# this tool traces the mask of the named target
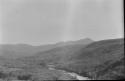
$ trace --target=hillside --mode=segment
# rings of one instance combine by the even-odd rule
[[[59,71],[52,71],[48,69],[47,65],[50,63],[58,63],[59,61],[62,62],[61,58],[67,57],[68,52],[69,53],[69,57],[72,52],[70,51],[74,50],[74,51],[84,46],[85,46],[90,43],[94,41],[91,40],[87,41],[88,39],[82,39],[82,40],[66,42],[57,43],[57,44],[50,45],[50,50],[44,51],[46,50],[40,47],[47,48],[47,44],[46,46],[36,46],[36,47],[28,45],[20,44],[22,45],[5,45],[2,47],[1,47],[3,50],[3,47],[5,52],[6,50],[10,50],[10,51],[14,50],[17,52],[13,54],[17,54],[16,55],[21,58],[18,58],[14,59],[10,58],[10,59],[5,56],[0,56],[0,80],[6,78],[6,79],[23,80],[30,79],[32,81],[51,80],[55,80],[64,77],[67,79],[72,79],[72,77],[63,73]],[[18,56],[18,54],[24,53],[22,54],[28,53],[28,54],[34,51],[34,50],[37,51],[33,48],[43,49],[42,50],[38,51],[34,54],[32,56],[30,55],[23,57]],[[8,56],[12,55],[10,53],[12,52],[9,52],[4,53],[4,54],[8,53]],[[1,49],[2,53],[4,51]]]
[[[93,42],[92,40],[87,38],[88,39],[83,39],[76,41],[62,42],[54,44],[41,46],[33,46],[25,44],[9,45],[5,45],[1,46],[0,50],[1,49],[0,53],[2,53],[0,57],[1,57],[0,62],[0,64],[8,67],[12,67],[16,68],[25,67],[44,66],[50,63],[56,63],[54,64],[58,63],[58,64],[60,63],[67,62],[71,55],[75,53],[76,50],[81,49],[81,47],[83,47]],[[14,53],[12,52],[10,51],[14,51]],[[13,58],[15,59],[12,59]]]
[[[111,39],[109,40],[104,40],[95,42],[91,44],[90,44],[83,49],[82,49],[78,51],[77,51],[75,55],[71,57],[70,62],[65,63],[62,65],[58,65],[57,68],[65,69],[66,70],[77,73],[83,76],[87,76],[95,79],[110,79],[108,80],[116,79],[120,79],[124,78],[125,73],[124,69],[125,67],[124,60],[125,62],[124,55],[124,40],[122,39]]]
[[[22,57],[24,58],[18,58],[14,60],[8,61],[3,66],[11,68],[19,68],[23,69],[24,72],[30,72],[31,75],[32,73],[34,77],[34,73],[35,71],[35,75],[39,74],[43,77],[39,79],[42,79],[44,76],[49,77],[56,76],[56,78],[61,74],[57,72],[58,71],[51,72],[51,71],[47,69],[48,65],[52,65],[56,68],[54,69],[59,69],[64,70],[68,72],[73,72],[78,74],[82,76],[88,77],[95,80],[116,80],[124,79],[125,72],[124,68],[125,68],[124,60],[125,62],[124,53],[124,39],[107,39],[109,40],[104,40],[93,42],[87,44],[83,44],[78,41],[84,41],[84,40],[65,42],[67,43],[59,43],[55,44],[56,47],[46,51],[42,51],[38,52],[32,56]],[[41,70],[42,72],[42,74],[41,74]],[[56,75],[55,73],[56,72]]]
[[[64,46],[73,45],[85,45],[93,42],[94,41],[88,38],[84,38],[86,39],[83,39],[75,41],[61,42],[53,44],[42,45],[38,46],[34,46],[26,44],[4,44],[0,45],[0,56],[4,57],[5,58],[13,58],[11,59],[15,58],[19,58],[23,57],[30,56],[37,54],[38,52],[42,52],[47,51],[51,49]]]
[[[87,45],[83,45],[77,44],[68,45],[52,49],[44,52],[40,52],[38,53],[34,56],[28,57],[21,59],[21,61],[27,62],[32,65],[32,64],[41,65],[46,64],[44,65],[52,64],[58,69],[62,69],[70,72],[74,72],[80,74],[80,75],[89,77],[95,79],[108,79],[110,80],[115,79],[124,78],[123,75],[125,74],[124,69],[125,65],[124,64],[124,40],[122,39],[108,39],[110,40],[105,40],[97,41]],[[118,77],[119,78],[114,78],[114,77]],[[112,75],[112,76],[110,75],[111,73]]]
[[[33,55],[34,56],[29,56],[21,58],[17,58],[17,61],[19,61],[31,64],[41,64],[42,61],[42,63],[44,62],[46,64],[51,63],[55,64],[58,63],[58,64],[62,63],[67,62],[72,55],[76,53],[74,52],[84,47],[93,42],[92,40],[88,39],[82,39],[77,41],[64,42],[55,44],[56,47],[52,49],[45,51],[40,52],[42,51],[40,51]]]

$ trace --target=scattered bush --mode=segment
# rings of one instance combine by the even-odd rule
[[[0,72],[0,78],[5,79],[8,75],[2,72]]]
[[[28,75],[21,75],[17,76],[18,80],[30,80],[31,79],[31,75],[30,74]]]

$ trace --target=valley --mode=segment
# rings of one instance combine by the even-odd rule
[[[52,80],[117,80],[123,79],[125,78],[124,76],[125,72],[124,70],[125,66],[124,61],[124,40],[122,39],[112,39],[97,41],[90,41],[85,44],[84,40],[86,40],[87,39],[82,39],[82,42],[77,41],[71,42],[73,43],[67,42],[60,45],[59,42],[56,46],[56,44],[52,45],[52,48],[44,51],[38,51],[37,53],[26,56],[20,57],[21,56],[11,59],[13,58],[8,58],[9,53],[7,56],[7,58],[5,58],[6,55],[0,57],[0,77],[1,81],[9,80],[8,81],[20,80],[24,81],[25,80],[33,81]],[[23,50],[22,47],[19,51]],[[4,46],[4,51],[6,50]],[[7,53],[6,51],[5,54]],[[82,43],[83,41],[83,45]]]

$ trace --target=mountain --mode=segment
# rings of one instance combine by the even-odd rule
[[[74,53],[75,55],[75,51],[80,49],[84,47],[93,42],[92,40],[88,39],[82,39],[77,41],[63,42],[57,43],[55,44],[55,48],[51,49],[46,51],[38,52],[32,56],[29,56],[22,58],[17,59],[20,60],[24,62],[27,62],[31,64],[39,64],[40,62],[44,63],[43,62],[46,64],[51,63],[57,64],[55,63],[60,63],[67,62],[68,59],[69,61],[70,55],[71,57]]]
[[[67,57],[68,52],[70,56],[72,50],[77,50],[77,49],[87,45],[93,42],[92,40],[84,39],[80,39],[82,40],[66,42],[62,42],[54,44],[45,45],[39,46],[33,46],[25,44],[8,45],[1,45],[0,50],[1,54],[0,59],[0,80],[6,77],[6,78],[10,78],[15,80],[19,79],[17,80],[31,79],[31,76],[33,80],[30,81],[34,81],[49,80],[56,80],[61,77],[64,76],[66,77],[64,78],[71,78],[71,76],[70,76],[58,71],[49,70],[47,66],[50,63],[56,63],[60,61],[60,62],[65,61],[60,59],[63,58]],[[16,59],[11,59],[14,58]],[[12,55],[14,56],[11,56]]]
[[[45,70],[44,69],[47,69],[47,65],[53,65],[55,69],[66,70],[64,71],[76,73],[82,76],[90,78],[96,80],[119,80],[124,79],[125,72],[124,68],[125,68],[124,47],[124,39],[122,38],[120,39],[111,39],[96,41],[94,42],[84,43],[84,39],[83,39],[76,41],[64,42],[53,44],[51,49],[44,51],[37,51],[36,54],[32,55],[33,56],[28,56],[20,58],[18,58],[12,61],[7,62],[5,63],[8,63],[3,66],[14,68],[22,68],[29,72],[36,71],[38,71],[34,73],[39,73],[38,69],[43,70],[42,75],[45,76],[46,76],[44,73]],[[40,47],[38,46],[37,46],[38,48]],[[49,70],[46,71],[49,72]],[[52,73],[53,75],[53,72]],[[47,74],[48,76],[48,73]]]
[[[38,52],[42,52],[47,51],[54,48],[65,46],[78,44],[82,44],[82,45],[91,43],[94,41],[88,38],[84,39],[83,39],[76,41],[62,42],[61,42],[54,44],[50,44],[37,46],[33,46],[25,44],[4,44],[0,45],[0,56],[3,56],[5,58],[19,58],[29,56],[31,56],[38,53]]]
[[[71,58],[69,62],[65,62],[64,64],[60,65],[57,66],[57,68],[65,69],[66,70],[80,74],[80,75],[90,77],[94,79],[102,80],[106,80],[123,79],[125,74],[125,69],[124,71],[125,65],[124,60],[125,62],[124,53],[124,39],[111,39],[109,40],[103,40],[94,42],[88,45],[84,48],[81,49],[76,52],[75,51],[76,55],[75,53]]]

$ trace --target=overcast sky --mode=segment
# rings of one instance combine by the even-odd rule
[[[76,40],[86,38],[90,38],[94,40],[98,40],[114,38],[119,38],[123,37],[123,32],[122,11],[122,0],[0,0],[0,28],[0,43],[26,43],[34,45],[53,43],[60,41]]]

